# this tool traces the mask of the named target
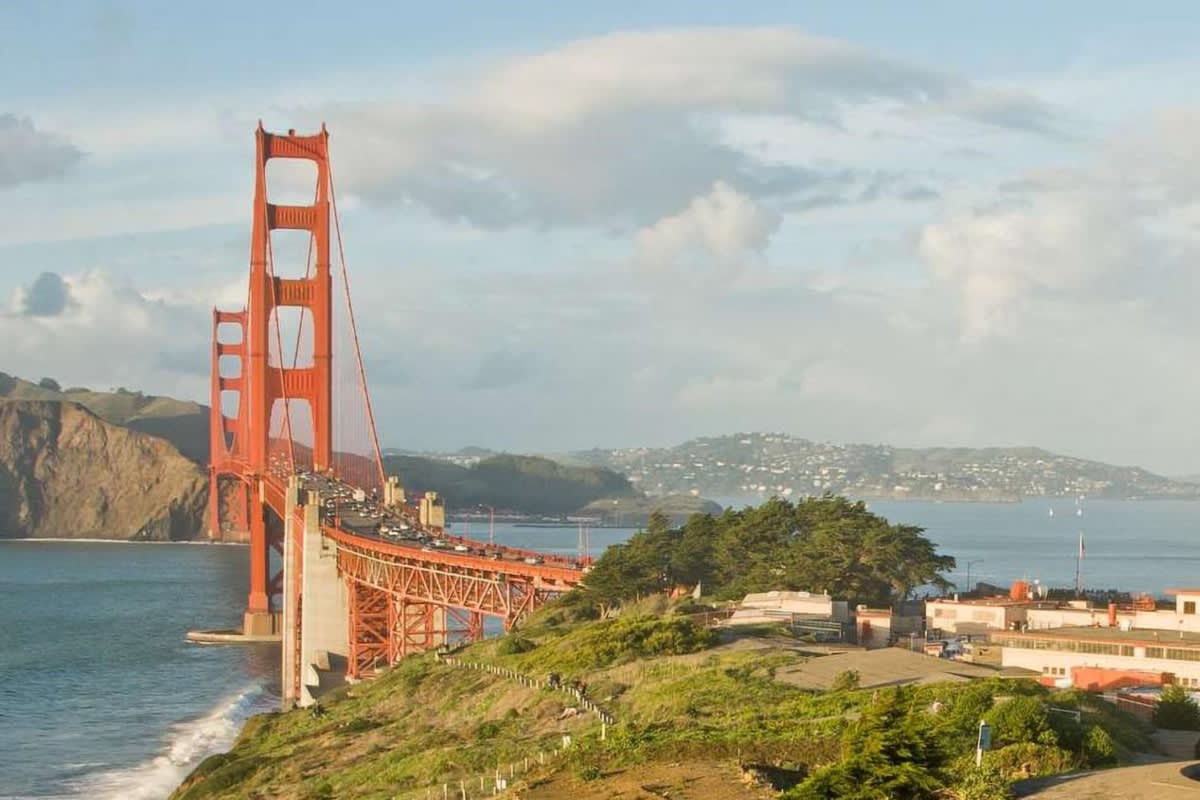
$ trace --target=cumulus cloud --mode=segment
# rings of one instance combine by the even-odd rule
[[[720,265],[736,265],[748,257],[761,254],[767,245],[770,237],[781,225],[781,215],[761,205],[722,181],[716,181],[708,193],[694,198],[685,210],[659,220],[638,232],[636,239],[639,262],[658,268],[672,267],[681,259],[704,263],[714,262]]]
[[[545,370],[542,359],[538,354],[507,349],[499,349],[487,352],[481,358],[473,374],[466,383],[466,388],[480,390],[491,390],[508,388],[530,380]]]
[[[837,40],[816,37],[788,28],[710,28],[618,33],[574,42],[537,54],[513,58],[461,85],[445,89],[435,100],[331,106],[320,110],[355,147],[338,156],[343,187],[370,204],[385,207],[421,206],[440,216],[494,229],[521,224],[637,228],[669,215],[722,179],[755,197],[805,195],[842,203],[846,181],[860,181],[853,171],[823,171],[757,157],[722,136],[720,121],[727,117],[773,115],[825,126],[837,126],[845,109],[867,105],[949,114],[993,126],[1034,130],[1052,114],[1032,96],[1011,93],[992,101],[992,91],[961,78]]]
[[[83,157],[82,151],[60,135],[36,128],[30,118],[18,116],[12,113],[2,113],[0,117],[0,189],[23,183],[61,177]]]
[[[1030,304],[1049,302],[1064,304],[1140,302],[1162,310],[1179,306],[1180,297],[1197,286],[1192,265],[1200,255],[1200,203],[1194,199],[1200,187],[1200,160],[1182,143],[1200,132],[1200,115],[1169,114],[1132,135],[1123,136],[1101,148],[1082,168],[1040,171],[1001,182],[993,206],[923,226],[917,250],[937,282],[954,288],[959,297],[963,338],[973,341],[1016,330]]]
[[[70,301],[69,289],[61,276],[53,272],[44,272],[39,275],[29,287],[18,290],[14,302],[20,313],[35,317],[52,317],[65,312]]]
[[[104,388],[119,385],[162,391],[179,391],[189,397],[205,397],[202,388],[207,383],[208,343],[211,326],[209,312],[202,304],[183,304],[158,299],[97,269],[75,274],[42,273],[28,289],[17,289],[10,300],[9,311],[0,313],[0,340],[5,342],[3,370],[21,375],[54,374],[66,383]]]

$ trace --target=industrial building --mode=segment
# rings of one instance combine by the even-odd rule
[[[1069,627],[1034,631],[995,633],[990,640],[1002,647],[1001,662],[1003,667],[1019,667],[1039,673],[1047,684],[1101,690],[1137,685],[1175,683],[1188,687],[1200,687],[1200,633],[1183,631],[1133,630],[1105,627]]]
[[[828,595],[799,591],[771,591],[747,594],[726,622],[727,626],[785,622],[797,633],[812,635],[817,641],[832,641],[858,644],[868,648],[888,647],[899,637],[920,632],[922,619],[919,613],[909,613],[903,608],[899,614],[890,609],[872,609],[861,605],[852,610],[847,601],[835,599]]]

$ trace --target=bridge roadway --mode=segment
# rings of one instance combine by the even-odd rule
[[[355,487],[337,480],[309,472],[300,472],[301,488],[318,493],[322,499],[322,525],[362,539],[407,548],[416,548],[422,552],[454,556],[445,563],[477,563],[473,560],[463,561],[464,556],[511,563],[503,566],[506,572],[527,573],[515,565],[520,564],[526,567],[545,566],[549,569],[528,570],[527,574],[578,580],[589,569],[590,559],[560,556],[469,539],[422,526],[409,507],[394,508],[383,505],[368,493],[362,501],[353,500]],[[443,561],[434,555],[429,560]],[[570,575],[562,575],[561,570],[568,570]]]
[[[484,636],[483,617],[499,618],[506,631],[546,601],[580,583],[590,567],[590,559],[557,556],[458,537],[421,523],[409,506],[387,507],[372,496],[355,501],[355,487],[325,476],[301,471],[292,482],[281,469],[261,479],[263,501],[285,521],[281,553],[285,567],[272,581],[271,593],[282,597],[285,701],[311,702],[318,682],[309,666],[330,662],[331,656],[345,654],[347,678],[363,678],[406,655],[427,650],[457,640],[476,640]]]

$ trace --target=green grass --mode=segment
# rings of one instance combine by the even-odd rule
[[[773,680],[775,670],[806,658],[762,640],[753,650],[716,646],[716,638],[679,616],[650,616],[651,606],[614,620],[588,621],[556,604],[530,619],[517,636],[474,644],[458,654],[462,660],[490,663],[542,678],[551,671],[587,682],[589,697],[614,713],[618,720],[602,743],[596,718],[586,715],[560,723],[559,712],[573,701],[557,691],[529,688],[485,672],[457,668],[437,662],[431,655],[410,657],[375,680],[342,690],[340,699],[325,699],[326,714],[315,719],[304,711],[264,715],[250,721],[230,753],[204,762],[174,798],[193,800],[240,797],[303,798],[342,797],[368,798],[421,797],[427,786],[477,779],[503,765],[554,750],[565,730],[576,739],[571,749],[537,774],[540,781],[560,772],[578,781],[593,782],[623,766],[689,759],[769,764],[804,774],[842,758],[843,737],[870,708],[876,693],[869,689],[815,693]],[[1001,696],[1029,696],[1041,703],[1085,710],[1079,746],[1102,747],[1107,736],[1121,753],[1146,746],[1145,733],[1136,720],[1083,693],[1051,693],[1031,681],[990,681],[922,686],[910,691],[912,713],[926,715],[936,699],[943,710],[928,719],[956,754],[973,749],[975,727]],[[1082,762],[1060,746],[1032,753],[1049,769]],[[989,756],[993,771],[1011,768],[1008,762],[1031,754],[1014,752]],[[1105,735],[1086,736],[1092,728],[1102,728]]]

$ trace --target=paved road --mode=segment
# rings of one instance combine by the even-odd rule
[[[1160,800],[1200,798],[1200,781],[1189,778],[1183,774],[1184,769],[1190,772],[1200,770],[1200,763],[1191,760],[1169,762],[1096,771],[1025,782],[1018,786],[1017,796],[1046,800]]]

